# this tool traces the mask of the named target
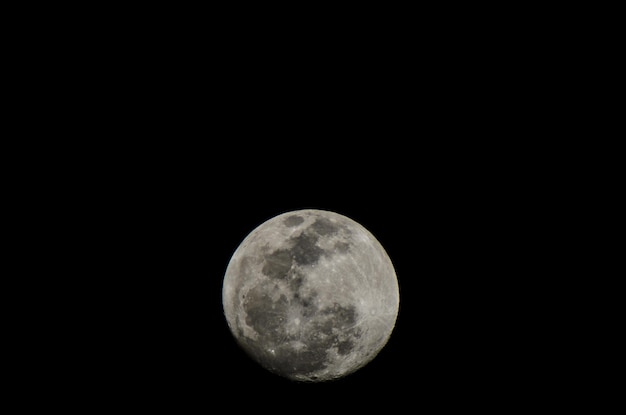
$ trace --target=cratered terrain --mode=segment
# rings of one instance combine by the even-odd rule
[[[230,330],[238,343],[248,355],[269,371],[295,381],[319,382],[340,378],[356,371],[371,361],[387,343],[395,325],[399,307],[399,289],[396,274],[390,258],[377,239],[364,227],[352,219],[331,211],[312,209],[303,209],[280,214],[264,222],[247,235],[233,253],[225,272],[222,292],[223,310]]]

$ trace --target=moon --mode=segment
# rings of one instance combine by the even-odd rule
[[[345,216],[331,211],[314,209],[301,209],[280,214],[262,223],[248,234],[234,252],[227,266],[223,281],[222,294],[223,311],[229,328],[237,342],[246,353],[268,371],[291,380],[306,382],[320,382],[338,379],[356,371],[370,362],[388,342],[395,325],[399,308],[399,287],[394,267],[386,251],[372,233],[355,221]]]

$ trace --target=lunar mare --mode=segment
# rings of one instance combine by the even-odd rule
[[[269,371],[293,380],[317,382],[340,378],[357,370],[372,360],[387,343],[395,324],[399,306],[399,290],[394,267],[384,248],[370,232],[354,220],[334,212],[314,209],[305,209],[280,214],[264,222],[247,235],[232,255],[224,275],[222,295],[224,314],[229,327],[238,344],[255,360]]]

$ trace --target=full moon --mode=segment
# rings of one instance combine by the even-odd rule
[[[295,381],[320,382],[341,378],[360,369],[374,359],[388,341],[395,325],[399,307],[399,291],[397,277],[390,258],[378,240],[364,227],[352,219],[331,211],[312,209],[303,209],[280,214],[264,222],[247,235],[233,253],[225,272],[222,290],[223,311],[228,325],[237,342],[250,357],[271,372]]]

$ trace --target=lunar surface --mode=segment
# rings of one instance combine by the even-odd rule
[[[264,222],[245,237],[230,259],[224,275],[222,297],[224,314],[233,336],[250,357],[271,372],[295,381],[318,382],[341,378],[363,367],[373,359],[387,343],[395,325],[399,306],[399,291],[395,270],[389,257],[379,241],[364,227],[350,218],[330,211],[307,209],[283,213]]]

